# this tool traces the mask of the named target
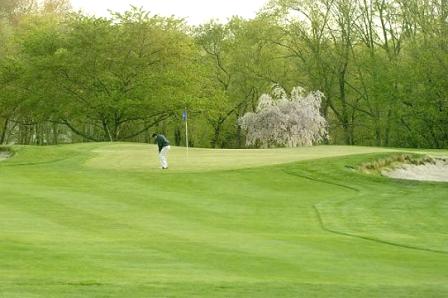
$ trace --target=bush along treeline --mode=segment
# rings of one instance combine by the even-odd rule
[[[243,115],[255,115],[262,94],[272,94],[276,87],[291,93],[297,84],[309,92],[319,92],[321,122],[326,123],[325,138],[315,138],[329,143],[384,146],[448,148],[448,0],[271,0],[253,19],[231,18],[225,24],[213,21],[197,26],[190,26],[182,19],[154,15],[133,6],[127,12],[111,14],[108,18],[95,17],[72,11],[68,0],[2,0],[0,4],[0,143],[43,144],[96,141],[121,141],[150,142],[152,132],[164,132],[175,145],[185,145],[182,111],[188,110],[190,146],[235,148],[263,143],[252,141],[255,133]]]

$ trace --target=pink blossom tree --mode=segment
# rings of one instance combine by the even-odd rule
[[[309,146],[320,142],[328,137],[327,126],[327,122],[320,112],[320,107],[324,94],[319,91],[315,91],[305,94],[304,88],[298,87],[293,88],[290,95],[281,87],[275,86],[271,94],[264,94],[260,97],[258,105],[255,112],[246,113],[243,117],[239,118],[238,122],[242,129],[246,131],[246,145],[251,146],[271,147],[280,146],[292,147],[305,146]]]

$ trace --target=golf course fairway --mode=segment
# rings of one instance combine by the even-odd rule
[[[169,156],[170,168],[164,172],[158,168],[157,150],[154,145],[123,143],[90,143],[41,147],[17,146],[15,155],[0,162],[0,297],[305,297],[448,297],[448,183],[407,181],[360,173],[356,169],[359,164],[386,156],[397,150],[367,147],[323,146],[289,149],[257,150],[223,150],[172,148]],[[433,151],[434,154],[448,155],[448,151]]]

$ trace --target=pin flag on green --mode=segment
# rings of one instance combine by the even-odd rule
[[[186,141],[187,155],[187,159],[188,157],[189,146],[188,137],[188,119],[187,110],[186,107],[182,113],[182,119],[185,123],[185,127]]]

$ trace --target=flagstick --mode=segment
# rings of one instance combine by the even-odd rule
[[[189,154],[189,150],[188,133],[188,114],[186,114],[185,122],[185,126],[186,142],[187,155],[187,159],[188,161]],[[185,109],[185,113],[188,113],[186,112],[187,110]]]

